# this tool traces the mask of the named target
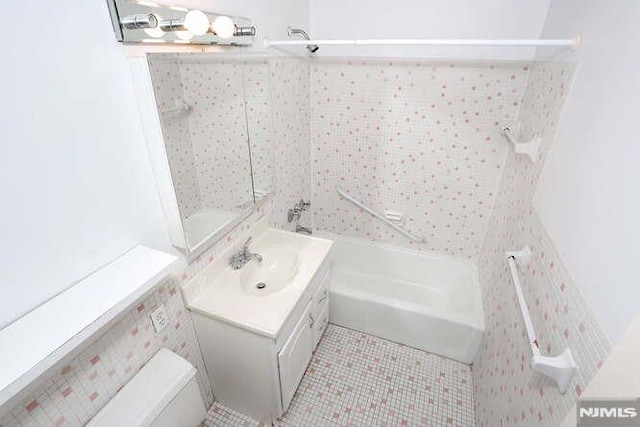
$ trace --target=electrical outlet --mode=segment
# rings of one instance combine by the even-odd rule
[[[151,319],[156,333],[158,333],[168,326],[169,322],[169,318],[164,305],[160,305],[151,315]]]

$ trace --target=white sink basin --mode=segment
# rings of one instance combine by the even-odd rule
[[[332,241],[269,228],[265,216],[246,233],[237,237],[235,244],[230,246],[228,251],[216,257],[208,266],[195,276],[182,288],[189,310],[200,315],[210,317],[270,338],[275,338],[299,299],[327,257],[331,248]],[[262,263],[252,260],[240,270],[235,270],[230,267],[229,260],[242,246],[247,237],[254,237],[249,250],[262,256]],[[257,285],[262,282],[267,285],[260,289]]]
[[[266,248],[261,251],[263,259],[261,263],[254,260],[250,261],[242,270],[239,280],[241,288],[247,293],[253,295],[269,295],[278,292],[290,284],[298,272],[299,268],[299,259],[296,253],[286,249],[270,248]]]

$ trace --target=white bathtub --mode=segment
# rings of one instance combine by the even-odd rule
[[[450,257],[415,251],[368,241],[321,232],[317,234],[335,241],[332,251],[332,279],[330,287],[330,321],[335,324],[374,335],[466,363],[472,362],[480,345],[484,328],[484,320],[478,280],[475,265],[471,262]]]

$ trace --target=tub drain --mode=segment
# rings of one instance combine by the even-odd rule
[[[256,284],[256,288],[261,290],[262,289],[266,288],[267,284],[263,282],[260,282]]]

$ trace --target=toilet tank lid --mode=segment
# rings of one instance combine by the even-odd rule
[[[148,426],[180,391],[196,374],[196,370],[189,362],[167,349],[162,348],[153,357],[96,415],[87,425],[91,427],[114,426]]]

